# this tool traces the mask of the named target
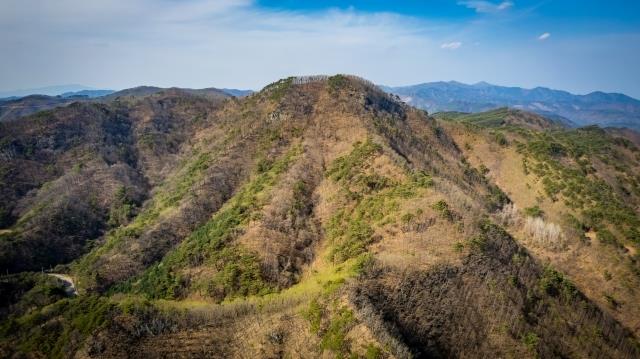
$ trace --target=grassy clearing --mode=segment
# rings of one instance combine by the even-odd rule
[[[371,260],[371,255],[365,254],[338,264],[327,262],[321,259],[327,255],[329,248],[325,248],[312,267],[307,270],[301,280],[294,285],[278,292],[273,292],[262,295],[249,295],[242,297],[229,297],[219,303],[207,300],[188,300],[157,299],[150,302],[159,308],[185,310],[194,310],[218,308],[222,309],[237,306],[249,305],[258,309],[273,306],[277,303],[298,303],[306,305],[311,299],[331,294],[341,287],[348,279],[358,275]],[[115,294],[112,298],[125,297],[123,298],[137,297],[145,300],[145,295],[127,294]]]
[[[325,269],[325,275],[329,273],[332,279],[327,280],[324,275],[317,276],[317,272],[311,277],[313,281],[322,285],[315,287],[315,291],[311,292],[311,297],[300,310],[301,315],[308,321],[311,334],[318,336],[320,340],[318,352],[332,352],[337,358],[352,357],[362,357],[357,354],[359,351],[348,337],[350,330],[359,323],[352,310],[341,302],[338,290],[346,278],[357,274],[370,262],[372,257],[368,254],[364,254],[355,259],[350,260],[341,265],[329,264]],[[382,356],[382,350],[372,343],[363,348],[365,357],[377,358]],[[319,281],[321,277],[325,277],[325,281]],[[346,272],[340,268],[347,268]]]
[[[339,305],[336,301],[332,301],[327,298],[314,298],[309,302],[307,307],[302,310],[302,315],[310,323],[310,329],[312,333],[319,336],[320,339],[319,352],[329,351],[333,352],[339,359],[350,353],[350,343],[347,337],[348,332],[356,323],[356,319],[353,313],[349,308]]]

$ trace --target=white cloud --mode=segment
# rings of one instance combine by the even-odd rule
[[[548,32],[546,32],[542,34],[538,37],[538,40],[543,41],[549,38],[552,35]]]
[[[513,6],[513,2],[507,1],[503,2],[498,5],[498,10],[504,10],[509,8]]]
[[[414,18],[390,13],[363,13],[353,10],[330,10],[311,13],[266,9],[249,0],[93,0],[59,0],[60,6],[51,6],[49,0],[7,0],[0,16],[0,41],[9,56],[0,56],[0,90],[51,85],[74,82],[97,87],[121,88],[145,84],[161,86],[259,88],[279,78],[299,74],[313,74],[354,73],[383,83],[395,78],[375,77],[371,75],[389,73],[388,66],[399,68],[417,68],[417,59],[432,56],[437,43],[430,39],[446,37],[450,29]],[[31,18],[28,23],[19,19]]]
[[[462,46],[462,42],[460,42],[457,41],[455,42],[444,43],[440,46],[442,49],[455,50],[461,47]]]
[[[542,53],[528,42],[510,40],[528,37],[525,26],[510,33],[496,32],[494,21],[474,21],[468,22],[429,20],[389,13],[371,13],[354,10],[288,11],[266,8],[251,0],[0,0],[0,45],[0,91],[74,83],[100,88],[118,89],[140,85],[173,86],[200,88],[213,86],[257,89],[280,78],[300,74],[352,73],[382,84],[397,85],[440,80],[456,80],[469,83],[481,81],[533,87],[539,85],[583,92],[595,90],[636,91],[631,95],[640,96],[636,79],[640,77],[640,67],[629,66],[629,60],[640,54],[640,34],[600,36],[588,35],[571,39],[569,34],[553,41],[546,40],[553,50]],[[441,50],[442,41],[465,41]],[[463,48],[474,53],[473,61],[459,53]],[[492,0],[495,7],[500,7],[499,0]],[[482,42],[481,46],[473,47],[475,40]]]
[[[494,3],[489,1],[477,0],[473,0],[469,1],[459,1],[458,4],[474,10],[479,13],[496,13],[513,7],[514,3],[510,1],[504,1],[500,3]]]

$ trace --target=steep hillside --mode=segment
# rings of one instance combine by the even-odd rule
[[[442,123],[463,150],[470,163],[484,173],[507,193],[514,203],[500,214],[503,223],[536,255],[569,275],[580,289],[634,331],[640,330],[640,310],[637,299],[637,291],[640,284],[640,266],[638,254],[640,221],[638,214],[640,207],[640,148],[627,138],[619,136],[620,131],[605,131],[594,126],[570,130],[549,129],[540,131],[526,125],[511,127],[504,121],[497,121],[495,112],[475,114],[473,120],[445,118]],[[521,116],[521,121],[527,121],[527,116]]]
[[[581,144],[583,132],[568,132],[538,116],[515,111],[494,112],[489,120],[466,116],[436,119],[395,99],[367,81],[351,76],[286,78],[242,99],[213,99],[174,90],[143,96],[119,96],[111,102],[90,105],[92,116],[72,116],[61,108],[47,115],[60,120],[46,122],[53,133],[65,133],[54,124],[84,121],[83,129],[127,123],[116,140],[103,132],[99,142],[90,131],[72,142],[93,160],[80,178],[91,183],[88,193],[72,186],[75,204],[97,192],[101,197],[92,218],[103,225],[94,235],[85,250],[54,262],[73,279],[80,295],[69,297],[56,280],[39,273],[23,272],[2,277],[0,357],[23,354],[57,357],[368,357],[611,357],[630,358],[640,356],[635,319],[636,285],[633,230],[639,209],[623,199],[623,189],[633,191],[637,166],[624,171],[618,186],[597,198],[587,189],[574,193],[587,199],[575,221],[594,221],[551,243],[523,235],[516,206],[527,206],[508,183],[502,183],[473,156],[467,137],[517,151],[513,136],[556,137],[567,143]],[[48,245],[52,242],[31,237],[29,214],[44,196],[65,193],[43,184],[73,175],[73,168],[59,163],[60,173],[26,183],[21,191],[2,185],[11,199],[2,242],[15,256],[4,259],[5,266],[19,266],[19,245]],[[609,303],[583,283],[602,272],[593,266],[572,267],[553,257],[545,246],[586,247],[584,234],[609,235],[613,284],[628,278],[627,298],[613,291]],[[40,172],[42,164],[26,154],[22,144],[49,133],[25,122],[25,127],[11,127],[3,141],[17,149],[6,176]],[[609,156],[637,162],[631,141],[611,140],[616,151],[599,143],[582,146],[577,159],[599,167]],[[544,162],[552,174],[563,169],[536,151],[557,146],[544,143],[529,148],[531,166]],[[88,172],[88,168],[122,167],[126,177]],[[45,147],[52,162],[72,155]],[[556,212],[541,206],[533,215],[555,218]],[[109,158],[111,143],[128,150]],[[57,218],[40,209],[33,217]],[[65,235],[74,236],[78,230],[69,227]],[[615,210],[619,218],[601,217]],[[110,188],[99,180],[119,184]]]
[[[455,111],[466,112],[479,112],[491,110],[502,107],[508,107],[537,113],[576,126],[580,126],[597,124],[603,127],[626,127],[640,130],[640,101],[622,94],[612,93],[595,92],[585,95],[575,95],[568,92],[539,87],[532,89],[525,89],[517,87],[506,87],[493,85],[483,82],[472,85],[451,81],[427,83],[410,86],[396,87],[385,87],[385,91],[399,95],[403,100],[412,105],[433,112]]]
[[[192,96],[178,91],[171,91],[136,99],[128,103],[114,102],[106,104],[76,103],[60,109],[42,112],[22,120],[0,124],[0,153],[3,159],[0,169],[1,182],[0,193],[5,200],[0,205],[0,225],[3,229],[1,234],[0,267],[3,272],[41,269],[67,262],[81,255],[86,244],[102,235],[104,231],[129,221],[137,212],[137,207],[149,196],[150,192],[178,163],[178,152],[185,142],[189,142],[200,127],[203,117],[218,106],[221,101]]]

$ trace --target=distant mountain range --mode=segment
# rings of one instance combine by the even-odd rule
[[[86,98],[95,98],[104,96],[109,95],[115,92],[114,90],[79,90],[81,91],[66,92],[59,95],[60,97],[65,98],[83,97]]]
[[[586,95],[577,95],[564,91],[540,87],[529,89],[493,85],[485,82],[470,85],[454,81],[447,82],[433,82],[400,87],[378,86],[385,91],[397,95],[405,102],[431,113],[452,111],[471,113],[482,112],[504,107],[518,109],[536,113],[571,127],[576,127],[596,124],[605,127],[622,127],[640,130],[640,100],[618,93],[593,92]],[[74,101],[151,94],[168,89],[157,87],[143,86],[117,91],[105,89],[95,89],[80,85],[62,85],[25,90],[0,92],[0,121],[23,116],[37,111],[69,104]],[[217,93],[221,92],[236,97],[244,97],[254,92],[252,90],[224,89],[181,89],[200,95]]]
[[[238,97],[242,97],[250,95],[255,92],[252,90],[230,89],[226,88],[222,88],[221,90],[226,93],[232,96]]]
[[[0,99],[6,99],[11,98],[13,99],[33,95],[62,96],[67,96],[79,94],[82,95],[86,95],[90,97],[96,97],[94,95],[103,91],[107,91],[114,92],[111,90],[99,90],[88,86],[73,84],[69,84],[65,85],[60,85],[44,87],[26,89],[7,91],[0,91]]]
[[[69,85],[29,90],[23,90],[34,93],[24,96],[12,96],[4,98],[0,97],[0,122],[11,121],[40,111],[47,110],[68,105],[75,102],[81,102],[92,101],[96,102],[109,101],[117,98],[146,96],[168,91],[180,91],[203,97],[214,98],[225,96],[243,97],[254,92],[249,90],[207,88],[201,89],[161,88],[159,87],[141,86],[119,91],[88,89],[58,93],[54,92],[72,88],[77,85]],[[10,94],[23,93],[20,91],[6,92],[4,94]],[[56,93],[54,95],[38,94],[38,92]]]
[[[214,97],[227,96],[242,97],[254,92],[250,90],[227,89],[209,88],[200,89],[180,88],[175,87],[169,88],[164,88],[148,86],[139,86],[133,88],[121,90],[122,91],[113,92],[104,96],[104,100],[108,100],[125,97],[135,97],[144,96],[170,91],[179,91],[203,97]]]
[[[380,86],[383,90],[398,95],[403,101],[432,113],[445,111],[480,112],[502,107],[509,107],[534,112],[574,126],[581,126],[595,124],[605,127],[624,127],[640,129],[640,101],[623,94],[613,93],[595,92],[585,95],[576,95],[568,92],[540,87],[532,89],[498,86],[482,82],[472,85],[451,81],[426,83],[410,86],[396,87]]]
[[[28,97],[37,96],[42,99],[42,96],[51,97],[56,97],[65,99],[72,98],[96,98],[106,96],[113,94],[121,95],[126,94],[139,93],[150,94],[165,90],[165,88],[147,86],[143,86],[117,91],[109,89],[96,89],[81,85],[60,85],[45,87],[28,89],[9,91],[0,91],[0,102],[20,99]],[[214,90],[221,91],[231,96],[240,97],[246,96],[251,94],[254,90],[230,89],[225,88]],[[210,89],[202,89],[200,90],[189,90],[192,91],[206,91]]]

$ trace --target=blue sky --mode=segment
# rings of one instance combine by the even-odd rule
[[[143,84],[162,86],[259,88],[281,77],[299,74],[354,73],[381,84],[402,85],[441,80],[453,80],[469,83],[483,81],[503,85],[530,87],[543,86],[583,93],[599,90],[625,93],[640,99],[640,1],[559,1],[474,1],[445,0],[405,1],[357,0],[351,1],[195,0],[1,0],[2,4],[0,15],[0,91],[73,83],[102,88],[119,89]]]
[[[624,0],[603,1],[589,0],[572,1],[568,0],[549,0],[545,1],[535,0],[487,1],[443,0],[404,0],[390,1],[386,0],[326,1],[266,0],[258,1],[259,5],[267,8],[309,11],[320,11],[330,8],[340,8],[345,9],[352,8],[368,12],[392,12],[407,15],[426,18],[437,18],[453,20],[458,19],[470,19],[477,13],[502,5],[502,10],[527,9],[535,9],[537,14],[544,17],[568,20],[600,20],[608,18],[622,24],[633,24],[637,25],[640,20],[638,13],[640,6],[639,2]]]

